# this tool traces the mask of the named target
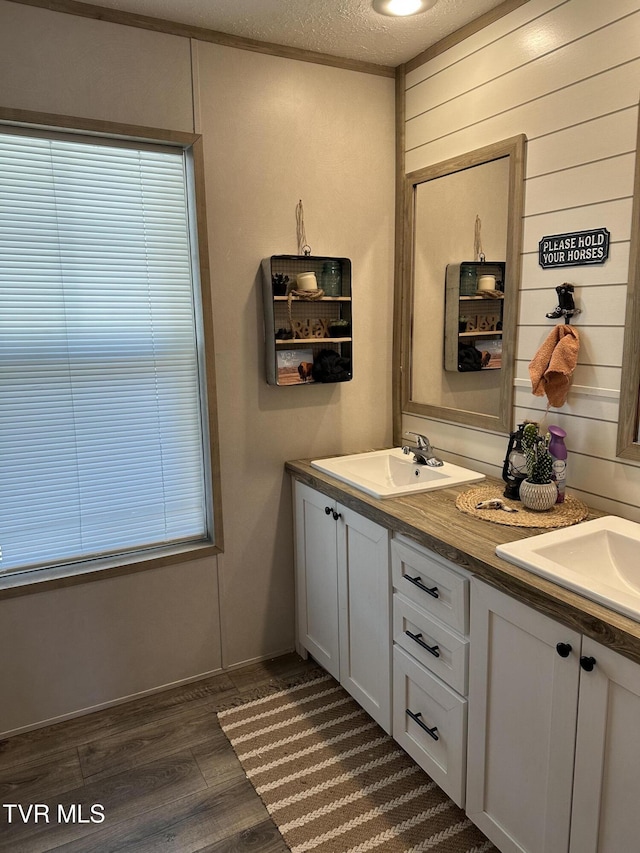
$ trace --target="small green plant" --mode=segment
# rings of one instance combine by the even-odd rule
[[[528,478],[530,482],[538,484],[552,483],[553,460],[548,448],[549,442],[549,436],[543,437],[539,435],[538,423],[530,422],[524,426],[522,444],[525,456]]]

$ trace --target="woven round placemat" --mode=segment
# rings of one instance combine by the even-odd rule
[[[532,511],[523,506],[521,502],[503,498],[501,487],[494,485],[482,485],[470,489],[457,497],[456,506],[459,510],[467,514],[502,525],[519,527],[556,528],[573,525],[585,519],[589,512],[588,507],[581,501],[569,495],[565,495],[565,501],[561,504],[557,504],[549,510],[541,512]],[[479,502],[497,498],[502,499],[506,505],[519,511],[513,513],[498,509],[475,509]]]

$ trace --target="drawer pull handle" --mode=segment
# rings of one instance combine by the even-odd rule
[[[406,714],[412,719],[432,738],[436,741],[440,739],[437,734],[437,727],[429,728],[420,718],[422,713],[420,712],[415,713],[408,709],[406,709]]]
[[[430,595],[435,598],[439,598],[439,592],[437,586],[430,588],[423,584],[420,576],[413,578],[408,575],[404,575],[405,579],[409,581],[422,590]]]
[[[429,646],[422,638],[422,634],[414,634],[408,630],[405,630],[405,634],[407,635],[417,643],[431,654],[436,657],[440,657],[439,648],[437,645],[433,646]]]

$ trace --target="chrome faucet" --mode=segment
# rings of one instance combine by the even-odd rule
[[[432,467],[439,467],[443,465],[443,461],[436,457],[430,442],[426,436],[412,432],[407,432],[408,435],[413,435],[416,439],[416,446],[410,445],[402,445],[402,452],[407,455],[413,453],[415,463]]]

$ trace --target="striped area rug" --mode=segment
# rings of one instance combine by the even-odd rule
[[[439,788],[358,705],[331,676],[325,674],[312,681],[302,683],[218,713],[218,719],[251,782],[265,804],[292,853],[364,853],[368,851],[392,853],[498,853],[494,847]]]

